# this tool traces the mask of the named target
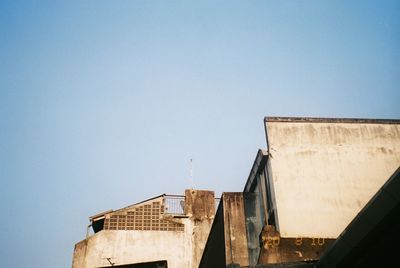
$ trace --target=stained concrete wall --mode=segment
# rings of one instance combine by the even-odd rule
[[[277,213],[277,227],[282,237],[313,237],[336,238],[400,165],[400,126],[398,122],[387,123],[378,121],[370,122],[359,120],[276,120],[267,118],[265,122],[267,137],[270,170],[268,176],[269,182],[273,185],[275,202]]]
[[[221,199],[212,227],[199,267],[201,268],[222,267],[227,267],[230,265],[240,265],[240,267],[245,267],[249,266],[249,256],[246,231],[246,218],[245,214],[243,193],[231,193],[223,193]]]
[[[192,231],[191,243],[192,245],[192,262],[191,267],[196,268],[198,267],[206,244],[209,234],[215,215],[215,201],[214,192],[210,191],[185,190],[185,214],[189,217],[191,225]]]
[[[116,265],[164,260],[168,261],[168,267],[190,267],[191,256],[190,247],[190,240],[191,234],[187,232],[180,232],[174,231],[170,232],[160,231],[138,231],[108,230],[103,230],[82,241],[75,246],[73,268],[89,268],[110,266],[108,258]]]
[[[238,264],[241,266],[249,266],[249,256],[246,229],[246,220],[244,208],[244,202],[243,193],[223,193],[221,201],[223,203],[224,225],[225,251],[226,264]]]

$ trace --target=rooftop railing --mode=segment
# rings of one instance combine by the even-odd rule
[[[184,196],[174,195],[166,195],[164,198],[164,202],[165,208],[164,213],[167,214],[180,215],[184,215],[185,198]]]
[[[185,203],[185,198],[184,196],[176,195],[165,195],[164,200],[165,209],[164,210],[164,214],[179,215],[185,215],[184,211]],[[215,198],[215,207],[217,210],[220,200],[220,198]]]

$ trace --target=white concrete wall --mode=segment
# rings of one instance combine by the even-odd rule
[[[336,238],[400,165],[400,124],[333,123],[301,122],[266,122],[267,139],[269,144],[270,178],[273,184],[275,195],[279,230],[282,237],[315,237]]]
[[[111,265],[106,258],[111,258],[111,261],[116,265],[164,260],[167,260],[169,268],[190,268],[191,262],[191,245],[190,241],[191,233],[191,228],[185,228],[185,232],[171,231],[141,231],[103,230],[84,240],[76,245],[74,255],[73,268],[90,268],[107,266]]]

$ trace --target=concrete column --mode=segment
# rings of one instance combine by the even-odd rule
[[[192,256],[191,267],[196,268],[198,267],[206,244],[209,234],[215,215],[215,199],[213,191],[195,190],[185,190],[185,213],[189,218],[191,222],[192,230]]]
[[[226,264],[238,264],[241,266],[249,266],[249,257],[247,243],[246,227],[245,222],[244,202],[243,193],[223,193],[222,198],[223,205],[224,211],[224,228],[225,246]]]

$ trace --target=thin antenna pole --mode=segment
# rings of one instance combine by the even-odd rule
[[[194,185],[193,170],[193,160],[191,157],[190,162],[190,178],[191,188],[194,189]]]

